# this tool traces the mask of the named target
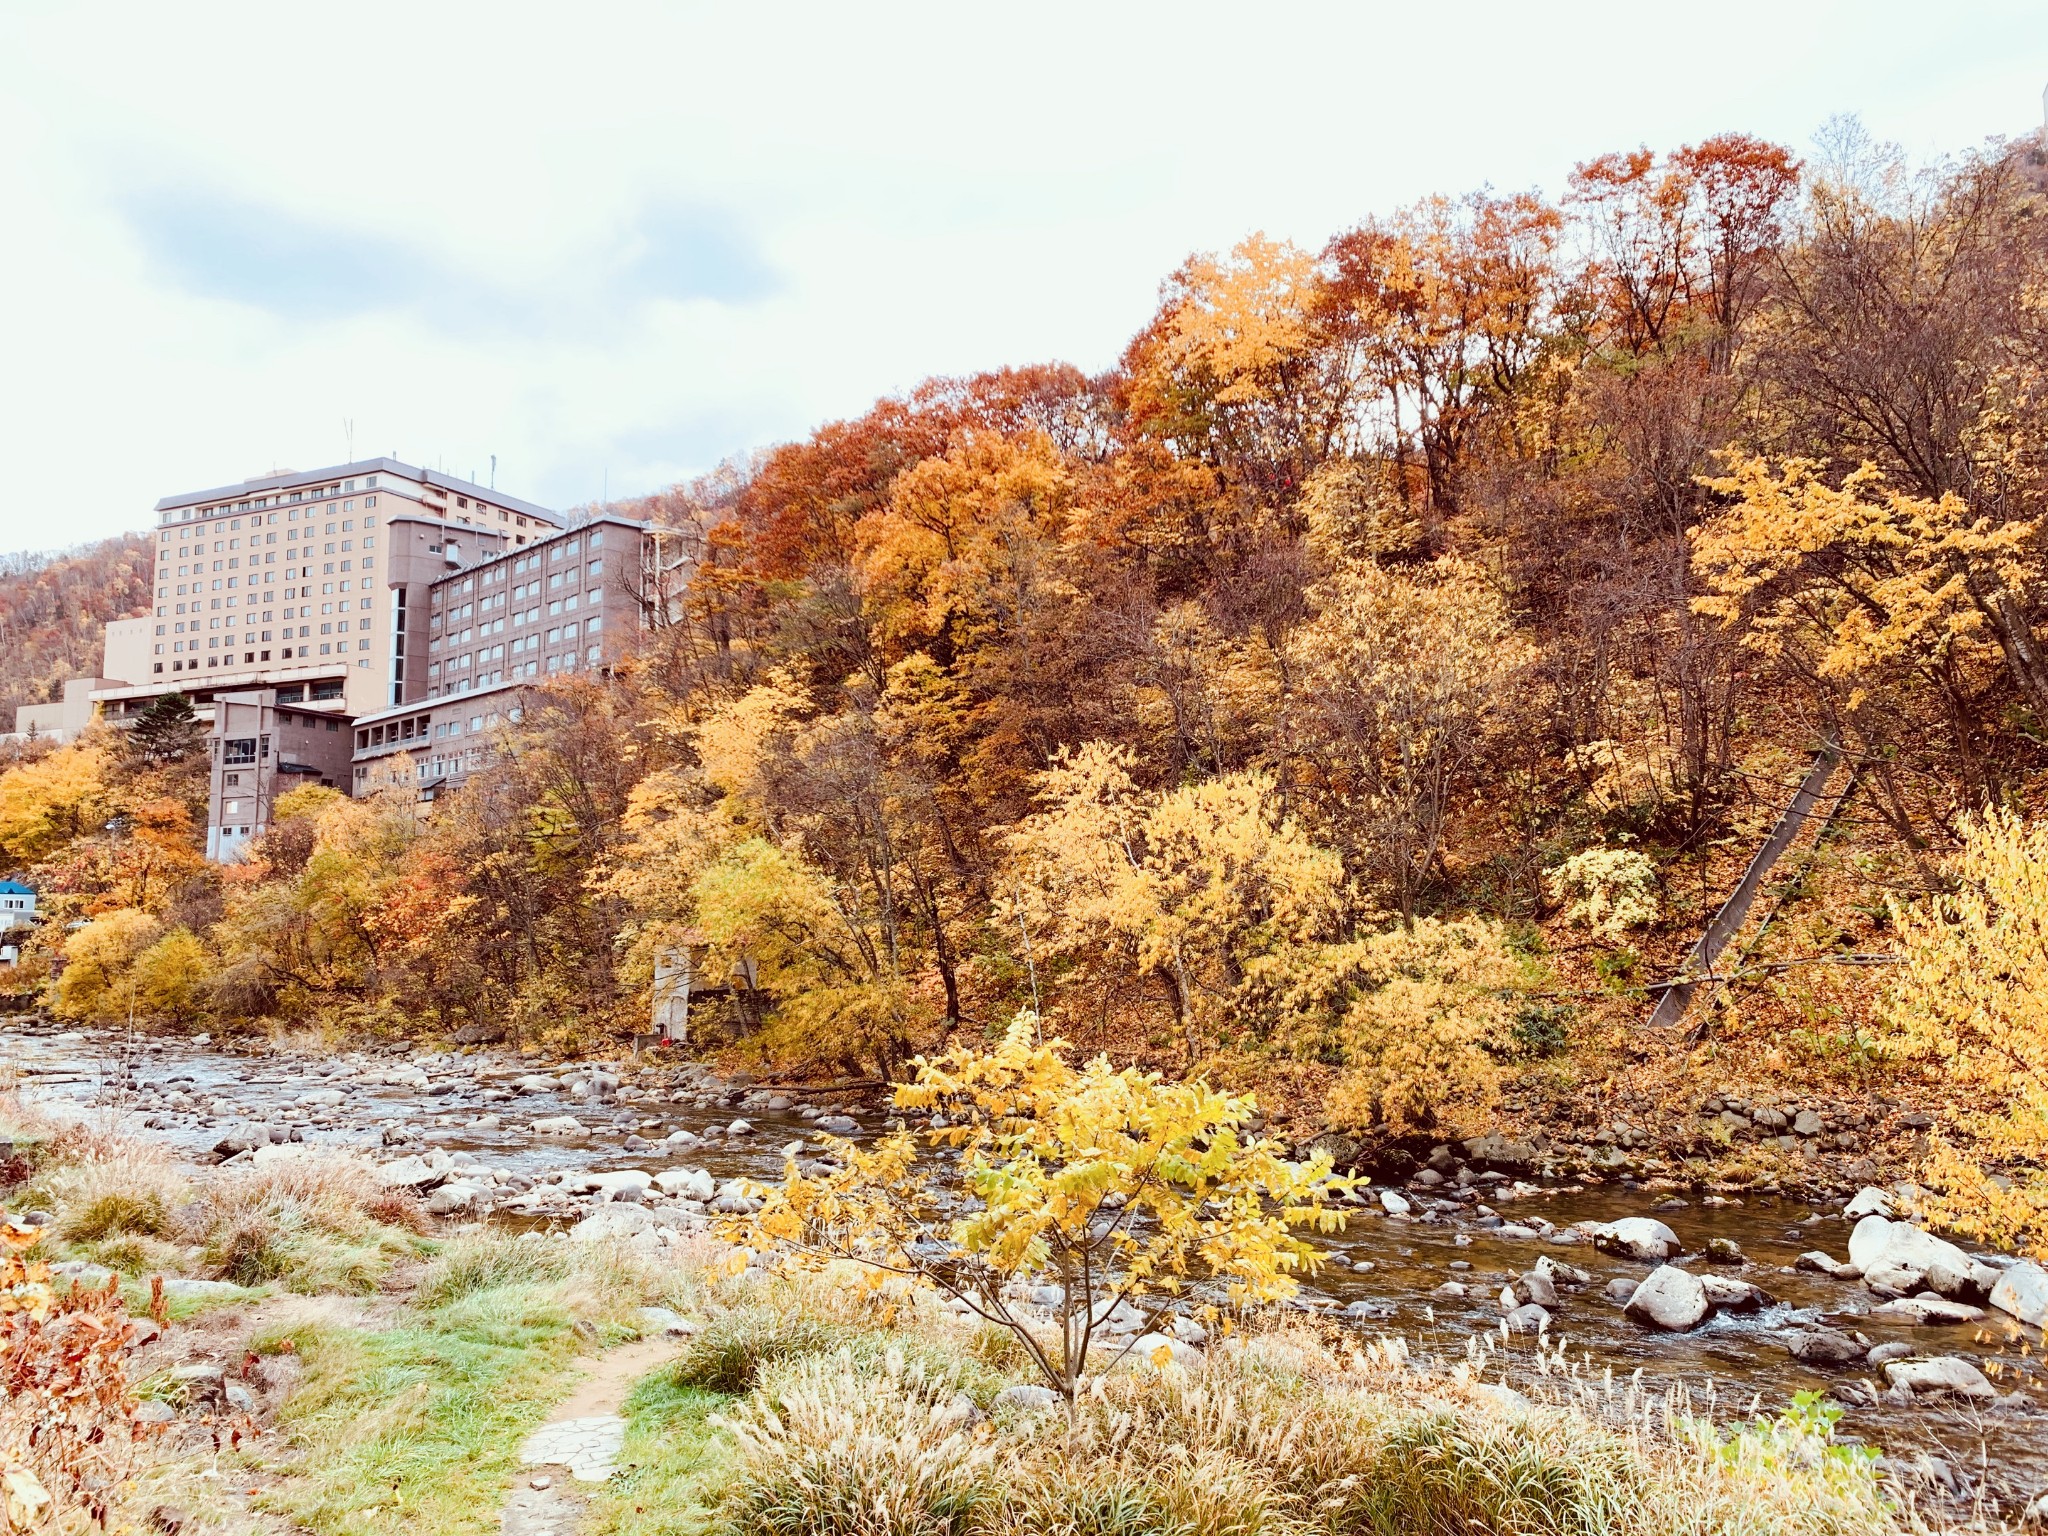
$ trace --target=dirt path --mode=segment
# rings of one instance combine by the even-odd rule
[[[611,1473],[624,1440],[626,1422],[620,1411],[635,1382],[674,1356],[678,1346],[674,1339],[654,1338],[622,1346],[588,1361],[585,1375],[572,1392],[553,1407],[543,1425],[529,1436],[521,1450],[521,1482],[506,1504],[501,1529],[505,1536],[564,1536],[579,1524],[588,1502],[578,1483],[601,1484]]]

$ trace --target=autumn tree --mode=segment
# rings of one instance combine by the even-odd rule
[[[1893,489],[1868,465],[1830,485],[1813,462],[1739,459],[1712,487],[1731,502],[1694,540],[1694,558],[1707,590],[1694,606],[1739,633],[1744,646],[1773,660],[1804,685],[1819,706],[1825,728],[1878,757],[1909,715],[1915,690],[1935,700],[1961,761],[1967,765],[1986,706],[1987,679],[2002,669],[2037,711],[2048,704],[2048,674],[2024,615],[2042,578],[2032,523],[1979,518],[1954,492],[1932,500]],[[1900,832],[1912,836],[1905,798],[1879,763]]]
[[[2048,1140],[2048,824],[1996,809],[1962,821],[1959,848],[1946,867],[1953,889],[1912,904],[1893,902],[1903,965],[1886,1005],[1900,1050],[1938,1062],[1947,1082],[1994,1107],[1958,1116],[1977,1146],[1972,1153],[1945,1145],[1932,1170],[1944,1193],[1937,1213],[1947,1225],[1986,1241],[2023,1243],[2038,1257],[2048,1258],[2048,1181],[2040,1172]]]
[[[936,1288],[1011,1335],[1045,1381],[1071,1407],[1085,1375],[1109,1368],[1133,1346],[1102,1349],[1097,1339],[1118,1307],[1138,1307],[1157,1326],[1167,1306],[1192,1280],[1214,1278],[1235,1306],[1285,1298],[1320,1264],[1318,1251],[1298,1233],[1338,1230],[1344,1218],[1328,1202],[1346,1186],[1332,1177],[1328,1154],[1290,1162],[1277,1143],[1248,1133],[1257,1102],[1195,1081],[1174,1083],[1097,1057],[1077,1069],[1060,1041],[1039,1043],[1036,1017],[1024,1012],[993,1049],[962,1048],[918,1064],[916,1079],[895,1089],[898,1110],[943,1116],[946,1128],[925,1133],[929,1145],[954,1149],[950,1158],[919,1158],[916,1133],[905,1129],[868,1146],[826,1137],[839,1167],[807,1174],[791,1156],[783,1183],[737,1234],[780,1248],[799,1264],[844,1259]],[[1042,1280],[1057,1291],[1049,1334],[1019,1314],[1013,1288],[1019,1280]]]
[[[1160,792],[1143,791],[1134,779],[1135,759],[1127,749],[1089,742],[1056,762],[1039,777],[1040,809],[1009,833],[998,917],[1044,955],[1086,964],[1074,977],[1107,986],[1119,969],[1159,979],[1170,1001],[1192,1064],[1237,1016],[1248,967],[1273,950],[1311,942],[1333,931],[1343,910],[1341,859],[1313,843],[1281,807],[1272,778],[1252,769]]]
[[[1467,785],[1492,732],[1508,716],[1512,686],[1532,658],[1496,585],[1472,563],[1447,557],[1418,570],[1362,559],[1341,561],[1311,594],[1316,614],[1291,637],[1290,745],[1301,783],[1321,822],[1334,830],[1406,921],[1413,920],[1423,887],[1438,871],[1454,799]]]

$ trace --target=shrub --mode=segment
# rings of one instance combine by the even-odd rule
[[[1598,937],[1618,941],[1628,929],[1653,924],[1660,914],[1656,866],[1649,857],[1636,849],[1596,848],[1577,853],[1543,876],[1550,899],[1564,904],[1564,921],[1587,929]]]
[[[673,1369],[677,1382],[728,1393],[744,1392],[754,1386],[762,1367],[772,1362],[829,1352],[845,1344],[853,1333],[848,1325],[769,1305],[746,1305],[719,1315],[692,1339]]]

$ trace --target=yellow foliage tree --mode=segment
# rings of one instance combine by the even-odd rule
[[[1019,606],[1013,593],[1021,580],[1028,585],[1033,553],[1041,541],[1058,539],[1073,495],[1069,472],[1049,439],[1039,433],[1015,439],[987,431],[956,435],[945,454],[924,460],[898,475],[886,504],[859,522],[859,566],[866,603],[877,615],[884,638],[943,639],[954,652],[968,651],[992,638]]]
[[[1887,1001],[1901,1050],[1938,1061],[1957,1088],[1998,1103],[1996,1112],[1962,1115],[1961,1124],[1977,1141],[1982,1159],[1947,1146],[1938,1150],[1930,1178],[1946,1191],[1938,1212],[1947,1225],[1988,1241],[2018,1241],[2048,1259],[2048,1176],[2041,1171],[2048,1148],[2048,821],[2027,820],[2009,811],[1994,810],[1961,823],[1962,846],[1948,865],[1955,889],[1912,905],[1893,904],[1904,964]],[[1993,1178],[1998,1164],[2010,1171]]]
[[[1598,937],[1618,941],[1629,928],[1646,926],[1656,920],[1660,911],[1655,863],[1638,849],[1599,848],[1580,851],[1543,876],[1550,899],[1563,904],[1565,921],[1586,928]]]
[[[1887,674],[1917,670],[1940,684],[1942,668],[1970,668],[2001,657],[2036,709],[2048,714],[2048,675],[2021,609],[2042,577],[2033,522],[1980,518],[1953,492],[1933,501],[1889,489],[1875,466],[1866,465],[1830,487],[1812,461],[1746,458],[1708,485],[1735,504],[1694,533],[1694,563],[1710,589],[1693,604],[1702,613],[1747,626],[1743,643],[1762,654],[1788,659],[1816,678],[1840,686],[1852,711]]]
[[[64,968],[57,980],[53,1000],[54,1011],[63,1018],[104,1022],[124,1021],[141,1008],[135,969],[137,959],[155,945],[164,932],[161,923],[149,913],[131,907],[105,912],[66,937],[62,949]]]
[[[0,772],[0,867],[26,867],[55,855],[78,838],[98,831],[112,812],[113,753],[103,726],[43,757]]]
[[[1315,613],[1289,640],[1295,672],[1291,706],[1300,726],[1294,737],[1302,771],[1330,823],[1344,831],[1383,882],[1405,920],[1413,917],[1420,888],[1440,857],[1446,819],[1469,771],[1506,711],[1515,680],[1535,657],[1534,648],[1518,636],[1499,588],[1472,563],[1446,557],[1419,571],[1382,565],[1369,559],[1344,559],[1311,592]]]
[[[1277,1039],[1298,1054],[1335,1063],[1343,1070],[1327,1098],[1330,1122],[1348,1129],[1409,1132],[1464,1118],[1490,1103],[1498,1090],[1499,1060],[1510,1043],[1517,994],[1525,984],[1522,964],[1510,951],[1498,926],[1485,920],[1423,918],[1345,941],[1281,954],[1258,969],[1253,989],[1261,1007],[1275,1014]]]
[[[957,1149],[953,1158],[920,1160],[915,1132],[904,1130],[867,1146],[823,1137],[841,1165],[831,1173],[805,1173],[792,1155],[782,1184],[734,1234],[782,1248],[799,1264],[854,1259],[881,1277],[906,1274],[940,1289],[1016,1338],[1049,1385],[1071,1405],[1086,1370],[1104,1370],[1132,1346],[1089,1352],[1114,1308],[1136,1305],[1152,1324],[1190,1278],[1218,1277],[1233,1304],[1265,1302],[1289,1296],[1320,1259],[1300,1230],[1336,1231],[1344,1217],[1327,1202],[1349,1184],[1333,1177],[1326,1153],[1304,1162],[1286,1160],[1277,1144],[1246,1133],[1256,1102],[1195,1081],[1170,1082],[1097,1058],[1076,1069],[1059,1042],[1037,1043],[1037,1018],[1026,1011],[1013,1020],[995,1050],[959,1049],[918,1065],[916,1079],[895,1090],[898,1109],[943,1114],[947,1128],[926,1133],[931,1144]],[[1056,1291],[1053,1328],[1042,1330],[1017,1311],[1013,1282],[1038,1278]]]
[[[1334,931],[1344,889],[1341,860],[1316,844],[1281,809],[1272,779],[1259,771],[1244,771],[1161,792],[1142,791],[1132,775],[1136,757],[1126,748],[1094,741],[1066,755],[1038,777],[1042,810],[1024,820],[1008,837],[1009,862],[1002,914],[1047,952],[1087,961],[1126,957],[1138,972],[1164,979],[1194,1060],[1205,1037],[1230,1016],[1249,963],[1277,948],[1314,941]]]
[[[770,1055],[798,1059],[859,1062],[884,1078],[892,1077],[915,1039],[933,1023],[933,1009],[905,981],[878,922],[859,891],[837,884],[791,849],[751,836],[724,849],[690,883],[690,910],[708,948],[707,971],[721,976],[751,961],[760,988],[776,1014],[759,1043]]]

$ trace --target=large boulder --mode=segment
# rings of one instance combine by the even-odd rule
[[[1983,1401],[1994,1399],[1997,1391],[1976,1366],[1960,1357],[1951,1356],[1897,1361],[1884,1365],[1885,1375],[1893,1386],[1913,1396],[1948,1396]]]
[[[1668,1331],[1687,1331],[1697,1326],[1708,1315],[1709,1303],[1705,1288],[1699,1278],[1680,1268],[1665,1263],[1653,1271],[1635,1288],[1625,1308],[1626,1314],[1644,1324]]]
[[[1961,1274],[1971,1273],[1974,1263],[1962,1249],[1906,1221],[1895,1221],[1873,1213],[1859,1220],[1849,1241],[1849,1261],[1861,1270],[1871,1289],[1906,1294],[1918,1289],[1938,1264]]]
[[[2032,1260],[2021,1260],[2007,1269],[1990,1292],[1988,1305],[2033,1326],[2048,1326],[2048,1270]]]
[[[1620,1254],[1646,1262],[1661,1264],[1682,1250],[1675,1232],[1662,1222],[1646,1217],[1626,1217],[1610,1223],[1596,1225],[1592,1230],[1594,1245],[1602,1252]]]
[[[653,1185],[664,1194],[707,1202],[716,1196],[716,1186],[711,1174],[703,1168],[680,1168],[665,1171],[654,1176]]]
[[[1865,1186],[1850,1200],[1843,1213],[1848,1220],[1857,1221],[1872,1214],[1889,1217],[1893,1214],[1892,1200],[1889,1192],[1877,1186]]]

